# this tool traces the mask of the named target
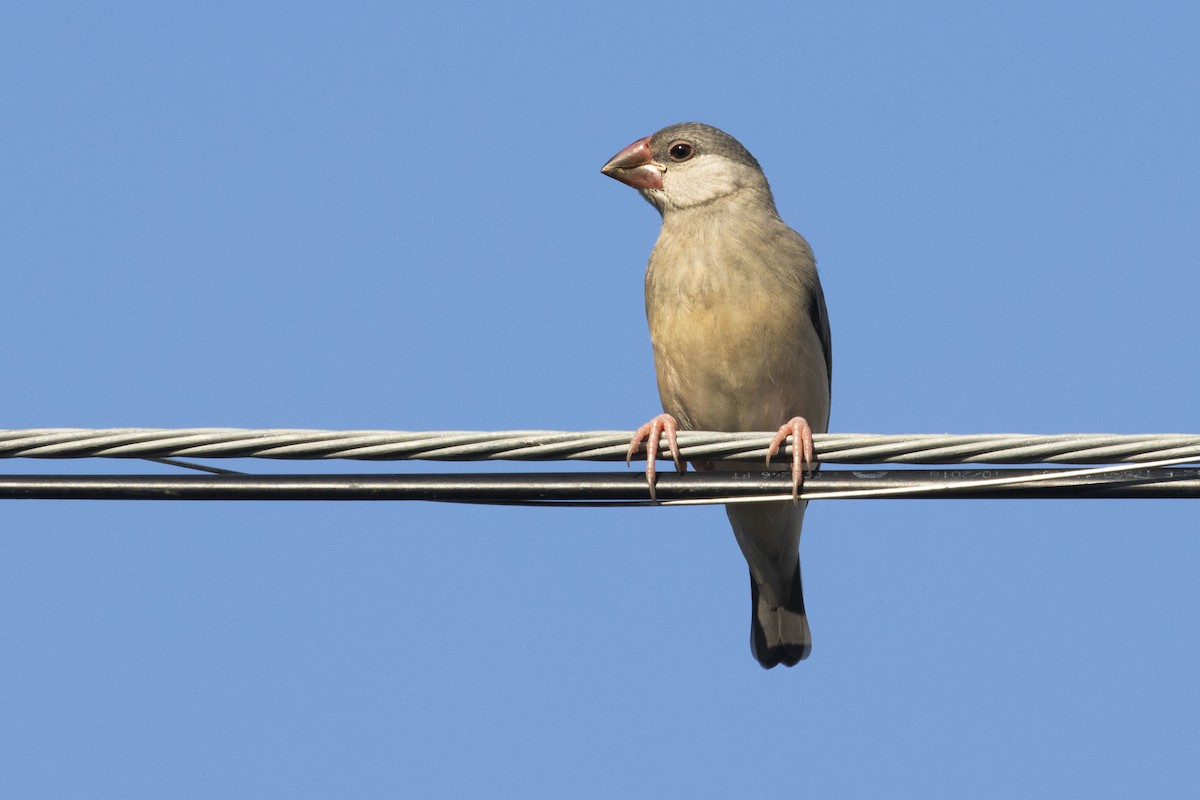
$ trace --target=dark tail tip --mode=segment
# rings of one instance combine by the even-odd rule
[[[782,606],[771,606],[763,601],[757,584],[751,576],[752,611],[751,630],[751,651],[763,668],[770,669],[778,665],[793,666],[811,653],[811,636],[805,612],[799,568],[798,564],[786,604]]]

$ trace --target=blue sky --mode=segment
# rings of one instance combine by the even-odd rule
[[[598,169],[618,148],[667,124],[694,118],[729,130],[763,163],[783,215],[815,248],[831,314],[835,357],[832,430],[851,432],[1197,432],[1195,325],[1200,178],[1200,11],[1195,3],[1014,3],[591,4],[415,7],[388,3],[25,3],[5,10],[0,28],[0,222],[5,399],[0,427],[294,427],[402,429],[631,429],[659,410],[642,301],[643,266],[658,229],[657,213]],[[720,509],[517,509],[427,504],[3,502],[0,507],[0,797],[727,797],[1192,796],[1200,787],[1196,616],[1200,603],[1200,513],[1192,502],[1144,501],[832,501],[809,507],[802,552],[814,655],[793,670],[761,671],[748,652],[746,570]],[[9,461],[3,472],[152,470],[134,463]],[[329,469],[430,469],[336,464]]]

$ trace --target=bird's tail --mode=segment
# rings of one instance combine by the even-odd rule
[[[808,656],[811,650],[811,635],[805,612],[799,564],[797,565],[786,600],[782,605],[773,604],[760,590],[751,573],[752,618],[751,623],[751,647],[753,655],[766,670],[781,664],[793,666]]]

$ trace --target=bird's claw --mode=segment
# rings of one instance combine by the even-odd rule
[[[669,414],[664,413],[658,415],[635,431],[631,439],[626,461],[628,466],[644,439],[646,452],[646,475],[651,499],[656,501],[656,462],[658,455],[660,437],[664,434],[676,468],[679,473],[686,473],[686,463],[681,458],[677,441],[677,421]]]
[[[788,437],[792,437],[792,494],[794,502],[799,500],[799,491],[806,469],[812,466],[815,460],[813,438],[813,434],[808,422],[803,417],[794,417],[781,427],[772,439],[767,451],[766,462],[768,466],[772,457],[786,441]]]

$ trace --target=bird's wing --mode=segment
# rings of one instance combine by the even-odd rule
[[[820,283],[816,281],[811,293],[809,315],[814,326],[822,346],[830,389],[832,382],[832,348],[830,324],[824,296]]]

